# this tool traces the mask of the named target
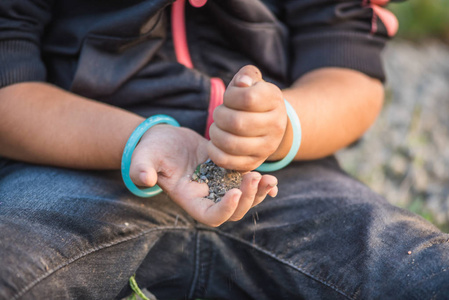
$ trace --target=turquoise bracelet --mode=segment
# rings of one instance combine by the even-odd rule
[[[301,127],[299,119],[294,109],[287,100],[284,99],[288,116],[293,130],[293,142],[290,150],[286,156],[282,160],[274,162],[264,163],[255,170],[263,172],[270,172],[279,170],[283,168],[289,164],[295,157],[300,147],[301,141]]]
[[[157,124],[163,123],[179,127],[179,123],[174,119],[166,115],[154,115],[143,122],[135,129],[128,140],[123,152],[121,164],[121,172],[124,183],[130,192],[137,196],[142,197],[151,197],[159,194],[162,190],[157,184],[153,187],[144,189],[139,189],[132,181],[130,177],[130,169],[132,154],[136,146],[145,132],[152,127]]]

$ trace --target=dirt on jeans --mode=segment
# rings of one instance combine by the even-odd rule
[[[216,165],[214,162],[209,159],[204,163],[200,164],[196,170],[191,176],[192,181],[195,181],[201,183],[206,183],[209,187],[209,195],[205,197],[215,202],[219,202],[226,192],[234,188],[239,188],[242,180],[242,174],[237,171],[225,169]]]

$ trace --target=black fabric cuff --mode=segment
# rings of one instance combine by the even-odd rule
[[[44,64],[40,58],[41,56],[40,51],[38,46],[32,42],[24,40],[4,40],[0,42],[0,88],[9,85],[20,82],[31,81],[46,81],[46,70]]]
[[[318,33],[304,34],[297,36],[293,39],[293,59],[294,63],[291,72],[293,81],[306,73],[315,69],[326,67],[337,67],[353,69],[361,72],[375,78],[385,81],[385,76],[381,59],[381,52],[385,43],[385,38],[380,37],[365,33],[343,32],[327,32],[325,33]]]

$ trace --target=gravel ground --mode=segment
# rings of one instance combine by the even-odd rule
[[[420,214],[447,232],[449,228],[449,61],[449,47],[437,41],[428,41],[418,44],[402,41],[391,42],[384,52],[385,67],[387,75],[387,98],[378,120],[357,145],[339,152],[337,155],[343,168],[384,196],[392,203],[398,206],[407,208]]]

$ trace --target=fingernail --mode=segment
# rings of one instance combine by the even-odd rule
[[[139,178],[142,183],[146,184],[147,178],[147,174],[146,172],[142,172],[139,174]]]
[[[238,194],[235,195],[231,198],[233,202],[234,202],[238,203],[240,199],[240,195]]]
[[[274,189],[272,188],[267,191],[267,195],[268,195],[272,198],[276,197],[278,193],[276,190],[276,193],[273,195],[269,195],[269,193]]]
[[[255,178],[254,178],[251,180],[251,184],[253,187],[257,187],[261,179],[261,177],[257,177]]]
[[[252,78],[247,75],[242,75],[237,78],[237,83],[240,83],[245,85],[249,87],[252,86],[253,81]]]

